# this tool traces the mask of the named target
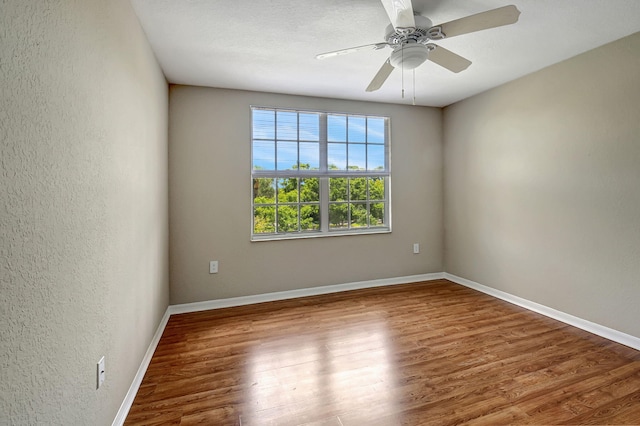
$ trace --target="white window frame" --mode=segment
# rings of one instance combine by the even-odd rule
[[[355,235],[390,233],[392,229],[391,210],[391,161],[390,138],[390,117],[378,115],[285,108],[257,106],[252,105],[250,109],[251,137],[251,162],[250,166],[251,174],[251,241],[263,241]],[[263,110],[280,112],[307,113],[320,114],[319,163],[319,169],[313,170],[255,170],[253,144],[254,140],[253,127],[253,110]],[[275,233],[254,233],[254,196],[253,192],[254,180],[260,178],[319,178],[320,229]],[[330,114],[351,117],[384,119],[384,170],[337,170],[329,169],[328,158],[328,148],[327,131],[327,118]],[[345,178],[384,177],[384,200],[371,200],[367,196],[366,205],[377,201],[383,201],[385,206],[384,215],[385,222],[383,226],[376,226],[330,229],[329,222],[329,178]],[[277,149],[274,154],[274,161],[277,165]],[[298,205],[306,204],[298,200]],[[350,199],[344,203],[353,203]],[[278,204],[277,196],[274,205]],[[349,145],[347,140],[347,151]]]

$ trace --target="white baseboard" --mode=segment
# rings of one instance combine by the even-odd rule
[[[170,317],[169,307],[162,318],[150,343],[132,383],[124,399],[112,424],[112,426],[122,426],[124,423],[132,405],[154,353]]]
[[[169,307],[170,314],[176,314],[231,307],[296,298],[340,292],[352,290],[418,282],[423,281],[427,281],[444,278],[444,273],[432,273],[392,278],[380,279],[325,286],[270,293],[199,302],[174,305]]]
[[[613,341],[630,347],[640,351],[640,338],[589,321],[519,297],[478,283],[449,273],[444,273],[444,278],[456,283],[476,290],[524,308],[570,325],[600,336]]]

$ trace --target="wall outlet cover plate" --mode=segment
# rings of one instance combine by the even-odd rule
[[[99,389],[103,383],[104,383],[106,374],[105,367],[105,360],[104,355],[99,361],[97,364],[97,388],[95,389]]]

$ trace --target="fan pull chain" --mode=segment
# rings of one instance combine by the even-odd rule
[[[402,91],[401,96],[402,94],[402,99],[404,99],[404,92],[405,94],[404,85],[404,46],[401,45],[401,85]]]
[[[416,103],[416,93],[415,76],[415,67],[413,70],[413,104],[415,107]]]

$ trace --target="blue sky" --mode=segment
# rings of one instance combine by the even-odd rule
[[[255,109],[253,113],[253,151],[254,165],[267,170],[281,170],[290,169],[298,162],[298,146],[301,163],[309,163],[312,168],[319,168],[319,113],[275,111]],[[367,153],[369,162],[368,169],[372,170],[384,165],[384,118],[370,118],[332,114],[328,114],[327,119],[328,163],[342,169],[355,165],[362,169],[367,169]],[[278,164],[276,165],[272,159],[277,148]],[[349,144],[347,155],[347,140]],[[299,136],[300,143],[296,142]]]

